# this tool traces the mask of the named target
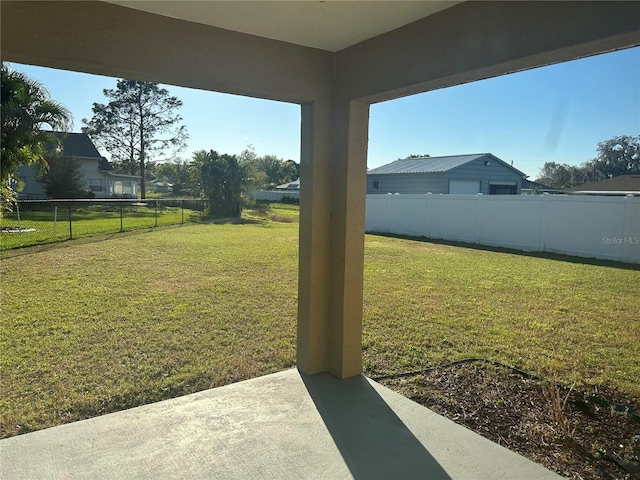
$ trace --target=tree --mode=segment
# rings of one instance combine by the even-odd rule
[[[544,164],[536,181],[554,187],[564,189],[621,175],[640,174],[640,136],[635,137],[629,136],[618,136],[599,143],[597,149],[597,157],[578,166],[548,162]]]
[[[191,189],[191,166],[189,162],[185,160],[177,160],[161,163],[156,165],[155,170],[156,177],[169,182],[173,185],[173,194],[180,194],[182,191]]]
[[[293,181],[299,178],[299,164],[291,160],[284,160],[273,155],[266,155],[259,158],[251,146],[241,153],[240,158],[240,162],[244,169],[247,176],[247,187],[254,189],[271,189],[281,184]]]
[[[285,166],[284,167],[284,171],[286,172],[290,172],[288,175],[291,180],[295,180],[299,178],[300,178],[300,164],[296,162],[293,160],[289,159],[284,162]]]
[[[555,188],[566,189],[580,184],[585,183],[586,173],[586,169],[579,167],[566,164],[561,164],[554,162],[545,162],[539,173],[538,179],[535,181]]]
[[[94,142],[100,145],[111,154],[111,159],[124,172],[132,175],[139,174],[141,178],[141,197],[146,198],[145,179],[145,163],[153,153],[163,152],[173,146],[174,153],[183,149],[188,136],[185,125],[180,125],[182,118],[174,111],[182,106],[182,102],[154,83],[122,79],[117,82],[117,89],[104,89],[103,93],[110,100],[108,104],[94,103],[92,108],[93,116],[91,120],[83,119],[85,126],[81,130],[90,136]]]
[[[266,174],[258,169],[258,157],[253,146],[249,145],[246,149],[242,151],[238,158],[240,166],[242,167],[245,177],[243,184],[243,188],[248,191],[259,189],[263,188],[266,183]]]
[[[241,195],[244,172],[235,155],[220,154],[212,150],[208,152],[202,150],[194,153],[192,164],[192,170],[193,194],[208,199],[208,215],[216,216],[239,217],[241,213]]]
[[[47,195],[52,198],[80,198],[87,197],[88,193],[84,188],[83,176],[82,171],[78,162],[75,158],[63,156],[59,151],[47,155],[46,159],[50,169],[38,180],[44,184]]]
[[[599,143],[597,149],[597,156],[585,165],[593,171],[593,175],[599,180],[622,175],[636,174],[640,174],[640,135],[635,137],[623,135],[625,136],[617,136],[605,141]]]
[[[20,165],[40,164],[44,171],[48,167],[44,156],[46,144],[57,144],[58,138],[50,131],[42,130],[46,127],[51,130],[65,131],[71,123],[71,114],[65,107],[51,99],[47,90],[40,84],[22,73],[11,70],[2,62],[0,68],[1,110],[0,171],[0,199],[4,201],[15,199],[15,193],[10,185]]]

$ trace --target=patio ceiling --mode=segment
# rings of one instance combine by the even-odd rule
[[[111,3],[165,16],[254,35],[334,52],[436,13],[460,2],[456,1],[318,1],[313,0],[299,1],[182,1],[178,2],[150,1],[112,0]]]

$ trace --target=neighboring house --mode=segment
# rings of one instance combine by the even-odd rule
[[[88,135],[81,133],[55,133],[62,141],[63,156],[74,158],[79,164],[85,184],[85,190],[91,191],[97,198],[108,198],[115,197],[136,198],[138,194],[140,176],[113,173],[113,167],[105,158],[101,156]],[[18,171],[17,176],[25,186],[18,193],[19,199],[46,199],[47,197],[43,183],[39,181],[39,166],[21,166]]]
[[[279,185],[275,188],[278,190],[294,190],[299,191],[300,189],[300,180],[298,177],[298,179],[292,182],[287,183],[280,185]]]
[[[564,190],[553,187],[534,181],[523,179],[521,189],[521,193],[526,194],[540,194],[544,193],[555,194],[561,194],[566,192]]]
[[[633,175],[623,175],[596,182],[589,183],[574,187],[566,192],[572,194],[595,195],[614,195],[623,196],[629,194],[636,196],[640,196],[640,173]]]
[[[489,195],[520,194],[525,174],[490,153],[436,157],[427,157],[400,159],[367,172],[367,194],[384,194],[389,193],[412,194],[474,194],[481,193]]]
[[[173,190],[173,184],[169,183],[168,181],[159,179],[155,179],[148,183],[146,189],[149,191],[163,193],[171,193]]]

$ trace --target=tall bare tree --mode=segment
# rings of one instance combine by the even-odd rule
[[[122,171],[132,175],[140,174],[141,178],[141,195],[144,199],[146,195],[145,182],[145,162],[150,160],[150,155],[172,149],[172,155],[183,149],[188,136],[185,125],[181,125],[182,117],[174,112],[183,105],[176,96],[170,96],[168,91],[154,83],[122,79],[117,82],[116,89],[104,89],[103,93],[110,102],[106,104],[94,103],[92,108],[93,116],[90,120],[83,119],[84,126],[81,130],[87,134],[98,144],[110,153],[111,159]]]

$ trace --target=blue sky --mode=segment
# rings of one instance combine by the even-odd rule
[[[595,157],[598,142],[620,135],[640,135],[640,47],[625,50],[503,76],[372,105],[370,119],[368,166],[373,168],[411,154],[449,155],[490,152],[534,178],[546,160],[577,165]],[[180,111],[190,135],[187,149],[179,155],[188,160],[195,150],[212,149],[223,153],[238,154],[251,144],[259,155],[272,154],[282,158],[299,161],[300,137],[300,108],[296,105],[175,87],[166,86],[170,93],[181,99],[184,104]],[[115,87],[117,79],[11,63],[13,69],[24,72],[44,85],[54,99],[65,105],[73,114],[75,131],[80,131],[83,118],[90,118],[92,104],[106,102],[101,90]]]

